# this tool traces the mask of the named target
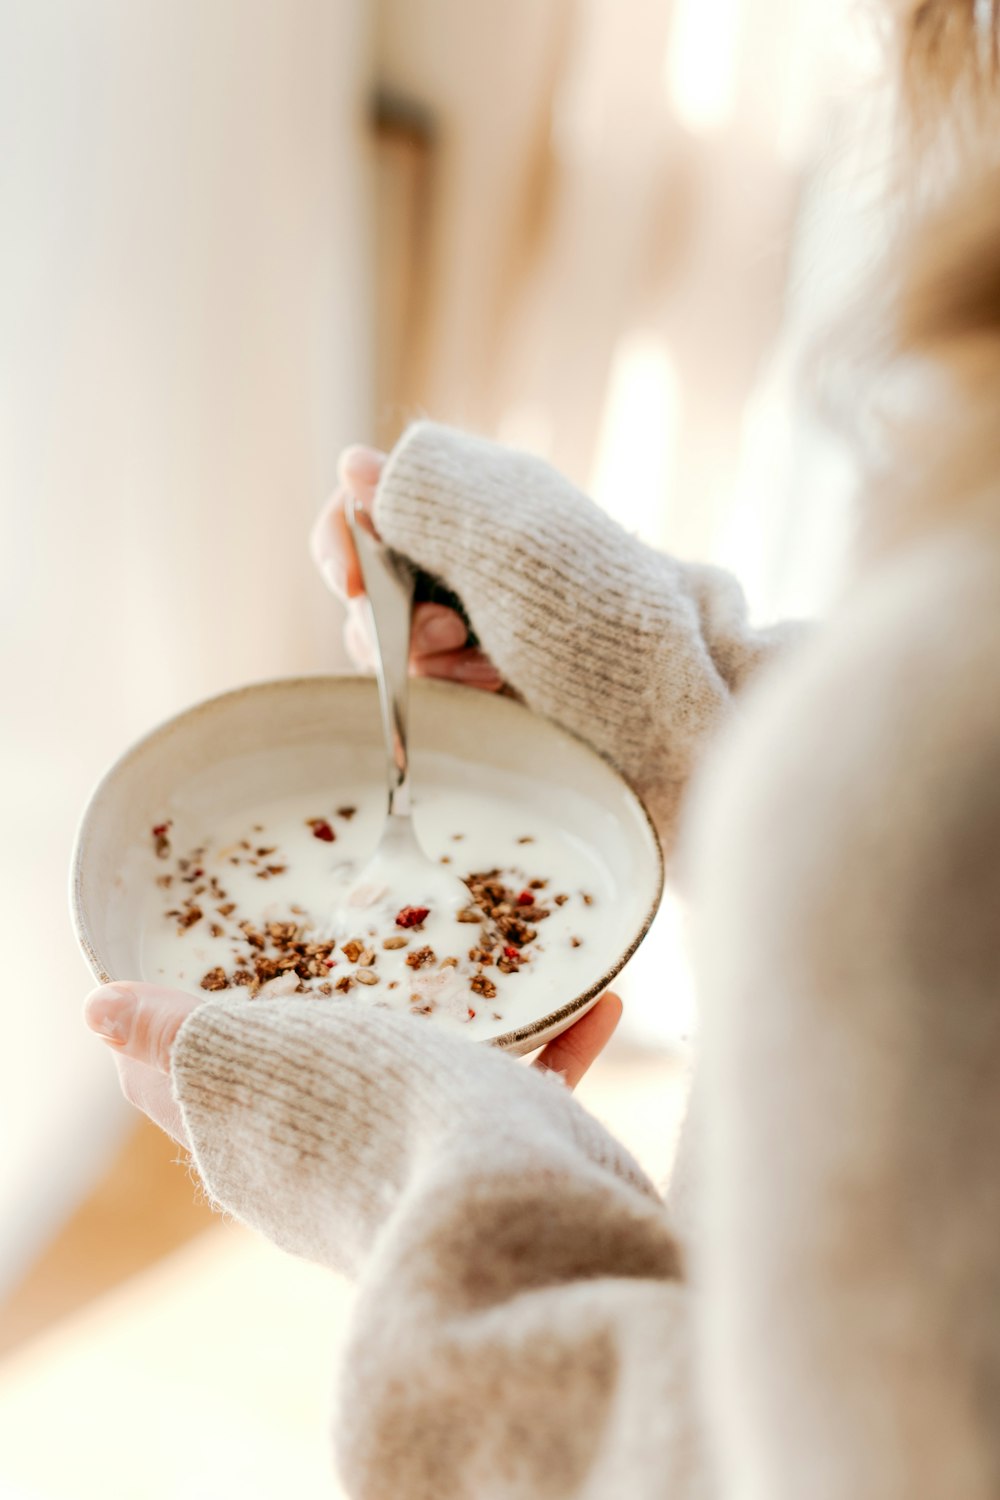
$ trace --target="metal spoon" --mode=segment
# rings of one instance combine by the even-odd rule
[[[386,821],[376,851],[352,885],[353,900],[348,896],[349,905],[358,906],[379,899],[378,892],[399,895],[400,904],[421,904],[439,910],[457,911],[470,905],[470,893],[465,884],[425,853],[416,834],[412,818],[408,740],[408,662],[415,575],[412,565],[375,537],[370,518],[351,496],[347,498],[346,517],[357,555],[373,631],[382,721],[386,752],[388,797]]]

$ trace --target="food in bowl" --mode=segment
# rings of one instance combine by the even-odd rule
[[[598,856],[537,810],[524,810],[498,796],[429,789],[416,815],[426,851],[467,883],[469,900],[458,912],[438,908],[418,882],[412,890],[378,889],[331,927],[330,893],[363,866],[385,817],[385,792],[364,783],[344,789],[324,804],[313,793],[278,799],[194,832],[165,817],[151,827],[147,849],[136,852],[133,876],[148,885],[141,925],[142,970],[148,978],[211,996],[354,998],[381,1008],[411,1012],[477,1033],[511,1025],[586,985],[585,933],[610,893],[610,879]]]
[[[478,1041],[523,1054],[541,1045],[582,1015],[637,948],[656,911],[664,877],[659,845],[643,804],[618,772],[585,743],[509,698],[427,680],[412,683],[410,707],[415,826],[424,849],[456,877],[470,877],[470,921],[439,927],[433,902],[408,886],[351,926],[332,924],[347,865],[360,872],[380,841],[386,810],[385,762],[376,685],[363,677],[310,677],[253,684],[196,704],[139,739],[105,774],[85,810],[74,855],[71,900],[80,945],[97,981],[138,979],[182,986],[208,1002],[290,996],[316,1007],[354,1002],[392,1005]],[[322,957],[333,959],[326,978],[315,972]]]

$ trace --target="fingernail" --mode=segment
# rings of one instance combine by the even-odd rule
[[[432,615],[420,623],[415,632],[414,644],[419,652],[429,653],[461,648],[467,638],[467,630],[461,618],[451,610],[445,613]]]
[[[129,1040],[136,1003],[135,995],[126,988],[115,985],[106,985],[92,992],[85,1001],[84,1018],[89,1028],[107,1040],[122,1045]]]
[[[486,658],[475,658],[457,663],[450,674],[455,680],[474,685],[481,685],[499,683],[501,679],[498,671],[494,664]]]
[[[352,445],[342,453],[338,466],[341,474],[346,479],[349,475],[354,481],[374,486],[378,481],[384,461],[384,455],[377,450],[364,445]]]

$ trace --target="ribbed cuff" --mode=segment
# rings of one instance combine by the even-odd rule
[[[196,1166],[214,1202],[289,1251],[342,1270],[355,1271],[409,1179],[431,1153],[443,1161],[449,1154],[478,1152],[486,1176],[493,1156],[530,1155],[534,1138],[560,1139],[593,1163],[655,1198],[656,1192],[626,1151],[577,1105],[559,1081],[524,1067],[496,1050],[442,1034],[426,1021],[340,1001],[214,1001],[191,1013],[173,1046],[172,1075]]]

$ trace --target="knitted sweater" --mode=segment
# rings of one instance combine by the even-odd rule
[[[636,782],[672,843],[681,796],[696,761],[709,761],[686,808],[681,849],[693,889],[705,1023],[699,1236],[685,1256],[673,1217],[627,1154],[550,1078],[403,1016],[292,1001],[206,1003],[186,1020],[173,1051],[173,1080],[199,1170],[214,1201],[288,1250],[359,1275],[361,1284],[338,1408],[336,1445],[348,1492],[358,1500],[604,1500],[733,1495],[755,1500],[987,1500],[1000,1481],[1000,1198],[993,1181],[1000,1127],[991,1075],[1000,1063],[1000,860],[1000,695],[994,689],[1000,638],[998,550],[962,533],[874,574],[834,621],[748,690],[740,716],[730,700],[785,636],[750,631],[738,586],[724,574],[663,559],[631,539],[542,464],[424,424],[391,455],[376,502],[382,534],[461,595],[484,647],[528,703],[586,735]]]

